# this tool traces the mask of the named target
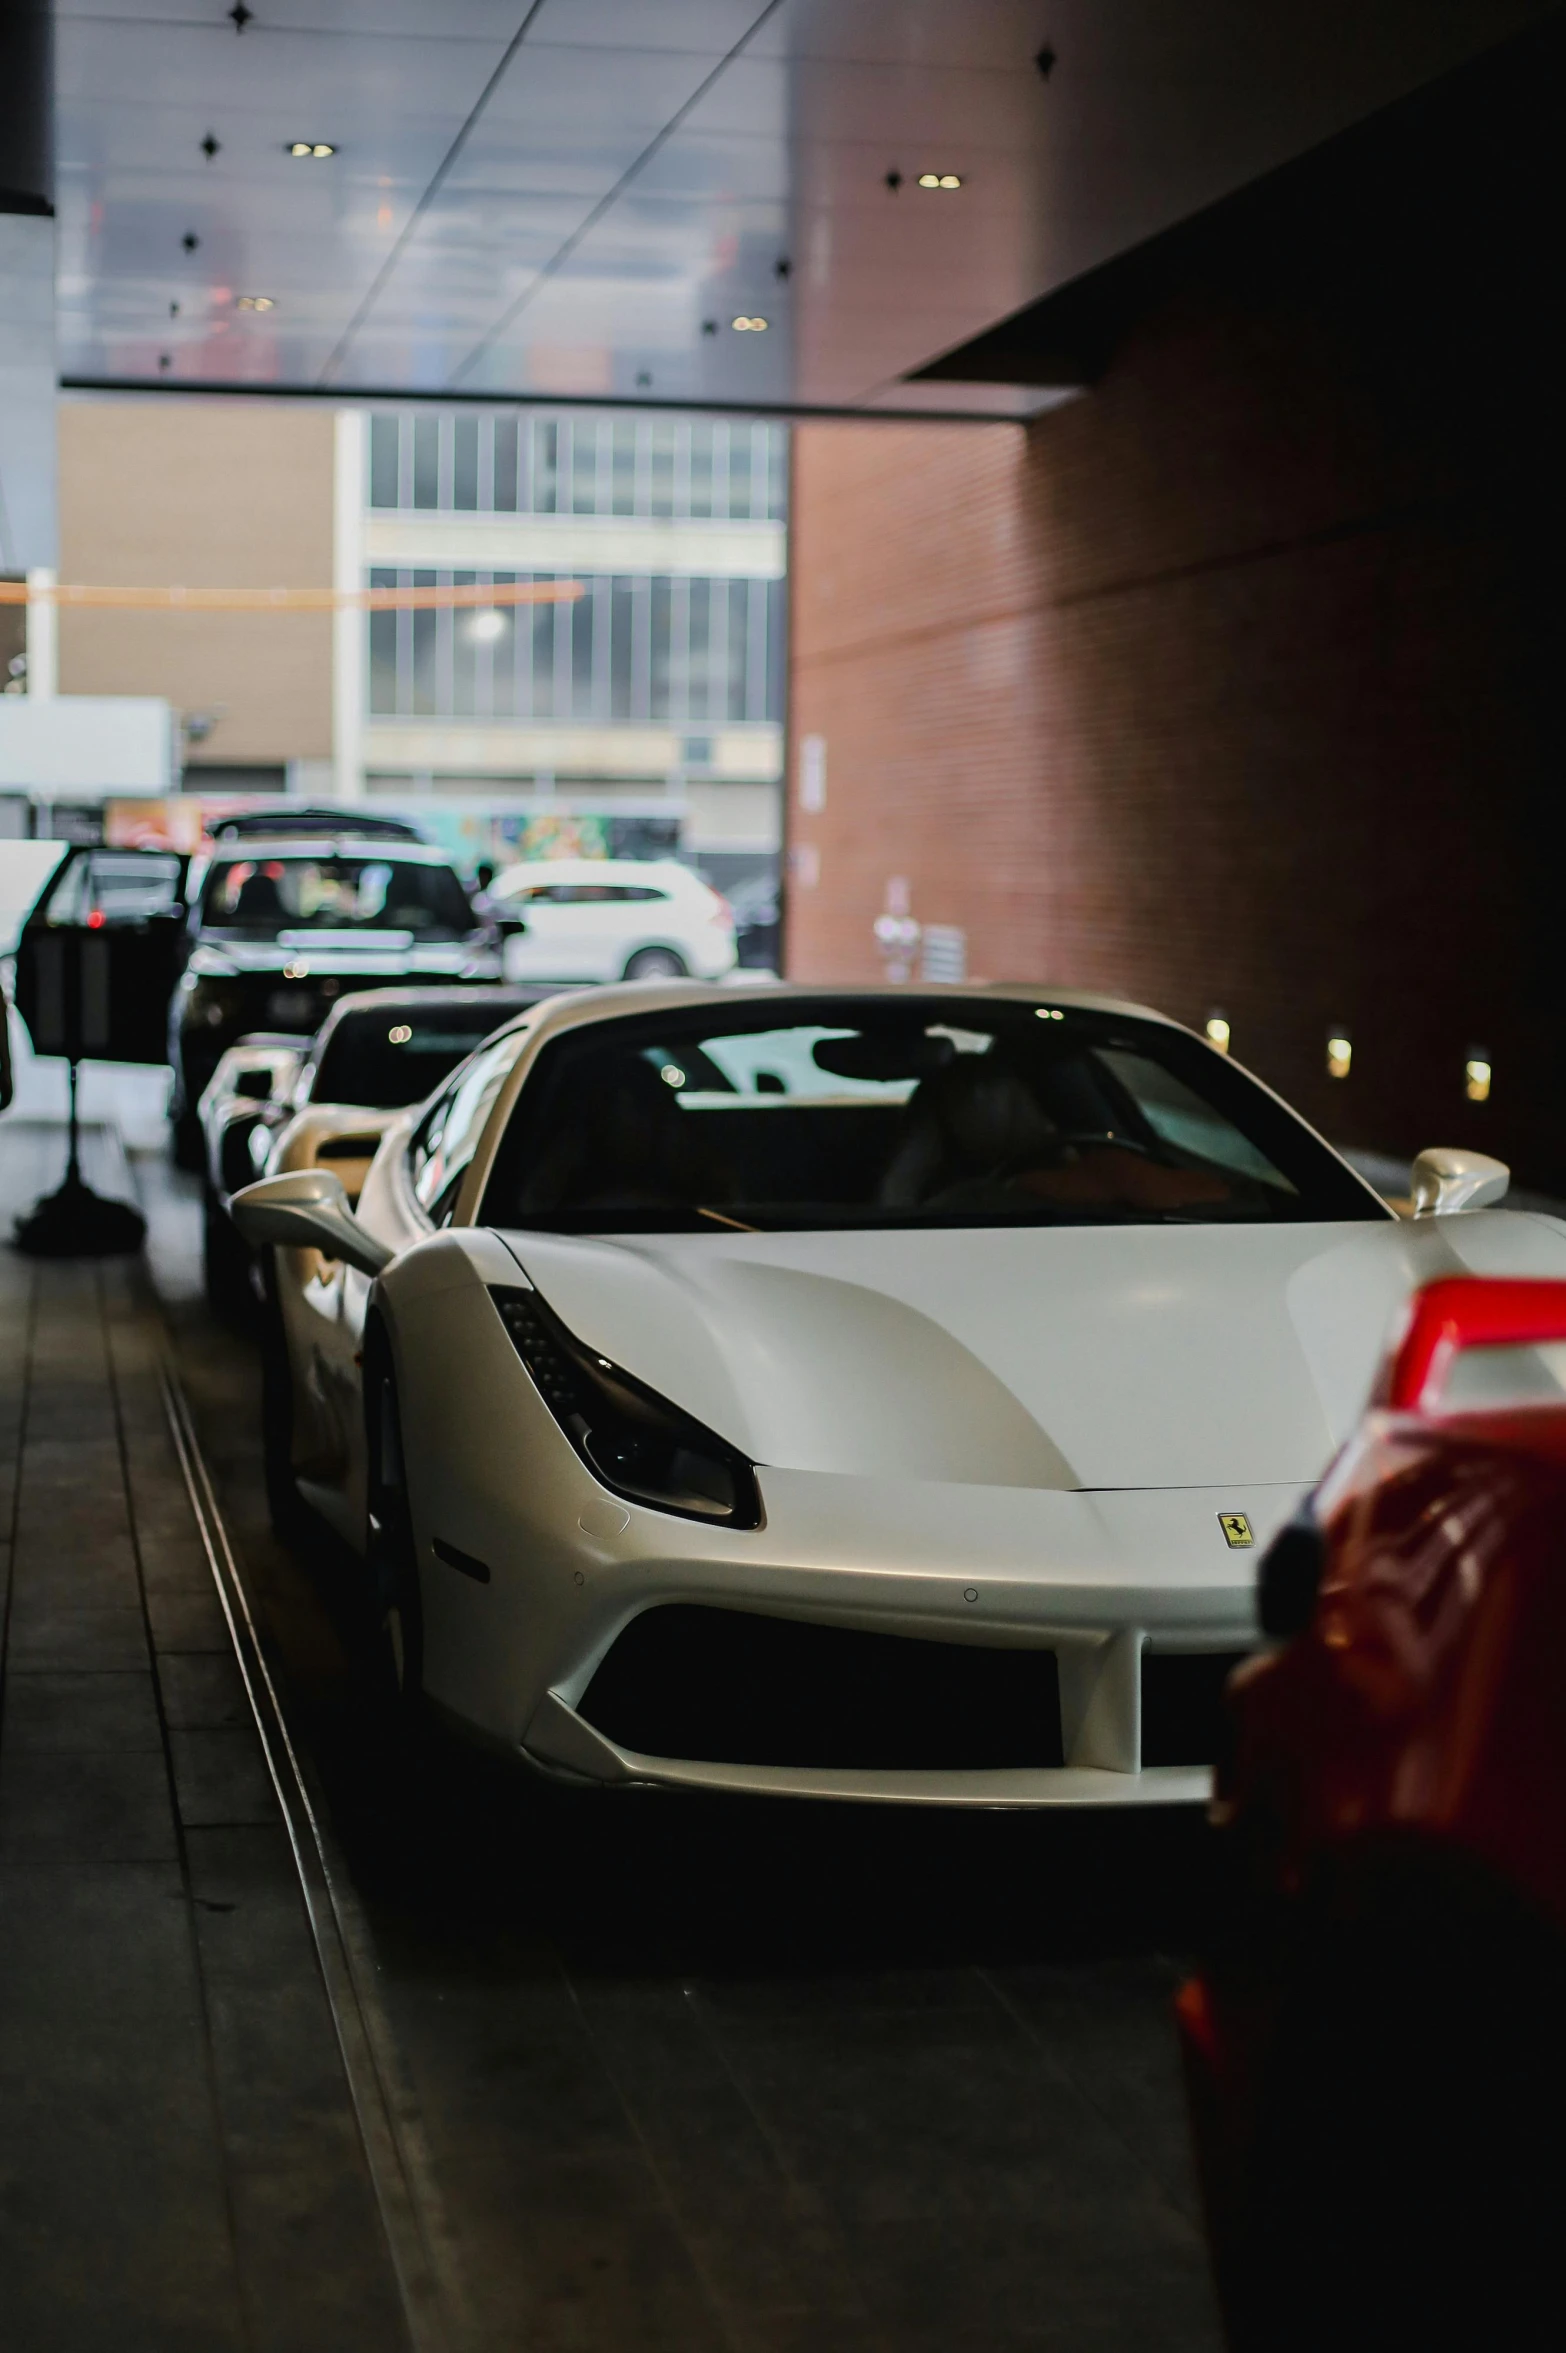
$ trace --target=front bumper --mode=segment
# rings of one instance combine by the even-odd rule
[[[1211,1768],[1167,1766],[1125,1772],[1089,1767],[899,1769],[895,1768],[755,1765],[647,1756],[611,1742],[550,1691],[532,1719],[523,1748],[524,1758],[553,1776],[608,1785],[649,1786],[722,1793],[961,1808],[1014,1809],[1206,1803],[1211,1793]]]
[[[421,1501],[428,1689],[447,1711],[544,1771],[578,1781],[926,1805],[1044,1807],[1205,1802],[1212,1758],[1144,1760],[1144,1699],[1152,1662],[1220,1660],[1255,1647],[1254,1551],[1228,1551],[1219,1515],[1246,1512],[1260,1547],[1297,1504],[1298,1487],[1087,1494],[879,1481],[763,1469],[764,1527],[737,1533],[615,1503],[571,1457],[557,1465],[539,1509],[521,1511],[510,1483],[467,1477],[440,1446],[425,1461],[457,1470]],[[695,1606],[927,1644],[1054,1653],[1060,1722],[1041,1731],[1038,1763],[910,1768],[897,1756],[846,1763],[771,1755],[652,1753],[591,1718],[593,1677],[627,1628],[646,1611]],[[452,1568],[452,1552],[488,1568],[487,1584]]]

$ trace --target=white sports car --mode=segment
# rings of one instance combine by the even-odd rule
[[[1402,1219],[1279,1099],[1202,1039],[1146,1010],[1080,994],[1008,988],[719,991],[688,982],[555,996],[486,1042],[423,1107],[392,1120],[353,1213],[326,1167],[273,1176],[236,1197],[235,1215],[254,1242],[273,1244],[292,1381],[292,1446],[276,1470],[365,1554],[404,1689],[509,1753],[564,1778],[921,1802],[1021,1805],[1194,1799],[1204,1794],[1219,1684],[1254,1639],[1254,1558],[1355,1421],[1391,1322],[1411,1289],[1447,1272],[1566,1275],[1566,1222],[1484,1209],[1506,1189],[1501,1164],[1458,1152],[1422,1155],[1412,1218]]]

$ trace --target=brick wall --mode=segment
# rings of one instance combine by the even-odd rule
[[[1487,67],[1249,193],[1166,243],[1096,387],[1030,426],[808,426],[795,435],[791,740],[826,739],[826,807],[812,815],[791,794],[788,970],[799,977],[877,977],[872,927],[892,877],[907,879],[915,917],[967,930],[971,972],[1122,990],[1196,1024],[1221,1007],[1241,1057],[1344,1140],[1396,1149],[1465,1141],[1500,1150],[1537,1183],[1566,1180],[1558,894],[1559,455],[1548,390],[1549,148],[1530,93],[1538,77]],[[1487,1106],[1465,1101],[1462,1066],[1473,1047],[1488,1049],[1497,1075]],[[1343,1026],[1355,1041],[1351,1078],[1327,1079],[1324,1039]]]

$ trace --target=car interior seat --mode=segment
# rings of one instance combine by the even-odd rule
[[[681,1111],[676,1094],[653,1064],[637,1053],[622,1050],[585,1055],[564,1072],[549,1109],[548,1140],[522,1187],[523,1206],[534,1211],[569,1207],[690,1205],[729,1197],[733,1182],[705,1144],[700,1123]]]
[[[997,1047],[986,1054],[962,1054],[921,1081],[908,1102],[902,1131],[878,1188],[877,1200],[886,1207],[937,1205],[956,1188],[964,1193],[1003,1183],[1011,1171],[1054,1154],[1061,1134],[1040,1104],[1032,1086]]]

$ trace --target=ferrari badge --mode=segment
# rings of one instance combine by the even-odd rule
[[[1227,1545],[1232,1549],[1241,1549],[1253,1546],[1255,1541],[1254,1534],[1247,1515],[1240,1513],[1220,1513],[1217,1517]]]

